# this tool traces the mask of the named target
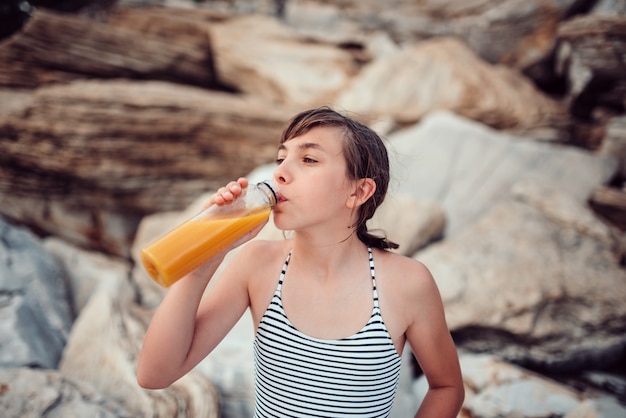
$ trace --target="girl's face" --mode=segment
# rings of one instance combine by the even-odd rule
[[[277,158],[277,166],[274,172],[274,178],[278,185],[281,197],[274,209],[274,222],[280,230],[296,230],[322,224],[342,228],[344,234],[355,212],[348,204],[355,182],[347,177],[347,165],[342,148],[343,140],[340,129],[335,127],[316,127],[301,136],[292,138],[280,145]]]

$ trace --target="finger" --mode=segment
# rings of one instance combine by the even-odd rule
[[[232,202],[237,197],[241,195],[243,190],[248,186],[248,181],[245,177],[240,177],[237,181],[233,181],[229,182],[226,186],[221,187],[210,197],[209,202],[204,206],[207,207],[212,204],[223,205]]]

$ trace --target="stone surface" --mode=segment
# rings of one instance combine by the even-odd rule
[[[136,364],[146,327],[150,317],[150,312],[124,303],[120,299],[101,289],[93,294],[74,325],[58,370],[64,375],[78,381],[87,382],[109,398],[125,406],[134,416],[175,417],[204,417],[217,418],[219,414],[219,406],[217,393],[213,385],[198,373],[191,372],[164,390],[150,391],[140,388],[136,381]],[[129,283],[122,291],[129,292]]]
[[[51,82],[65,82],[89,76],[106,78],[125,77],[174,81],[208,87],[215,84],[215,76],[211,62],[211,51],[207,36],[196,36],[191,43],[189,37],[173,43],[170,36],[155,36],[132,27],[115,26],[81,16],[52,12],[43,8],[37,8],[21,31],[15,34],[0,46],[0,57],[11,65],[0,66],[0,85],[11,86],[34,87]]]
[[[71,417],[128,418],[137,418],[121,405],[117,404],[85,383],[65,378],[56,370],[40,370],[28,368],[0,368],[0,409],[4,417],[8,418]]]
[[[125,306],[133,303],[136,299],[136,292],[129,284],[128,272],[132,269],[130,263],[124,259],[109,256],[96,252],[89,252],[69,244],[65,241],[55,237],[49,237],[42,241],[43,249],[57,260],[65,272],[71,290],[69,300],[76,313],[80,313],[88,303],[92,295],[99,291],[104,291],[117,299]]]
[[[98,81],[87,80],[38,89],[30,105],[0,117],[0,208],[0,213],[40,231],[53,234],[78,244],[126,257],[139,219],[146,213],[183,208],[200,194],[275,158],[278,137],[292,111],[278,105],[268,106],[266,102],[254,97],[232,95],[162,82]]]
[[[613,399],[606,397],[602,397],[598,399],[589,399],[584,401],[576,408],[564,416],[564,418],[617,418],[626,416],[626,407]]]
[[[617,162],[611,156],[601,156],[577,148],[533,142],[524,137],[507,135],[447,112],[437,112],[420,123],[389,135],[389,148],[392,172],[392,188],[399,193],[405,193],[416,199],[439,202],[446,212],[447,218],[445,234],[449,238],[477,220],[502,198],[508,196],[512,185],[525,178],[535,179],[540,183],[548,181],[557,189],[571,196],[579,203],[585,203],[595,187],[608,182],[617,170]]]
[[[0,367],[35,367],[49,369],[56,368],[67,340],[73,319],[73,313],[64,271],[56,259],[46,252],[37,238],[29,230],[12,225],[0,216]]]
[[[152,238],[191,216],[207,199],[207,192],[246,172],[254,182],[270,176],[278,138],[289,117],[313,103],[333,104],[341,93],[353,93],[355,109],[342,109],[367,121],[388,138],[394,178],[387,201],[369,226],[379,227],[402,245],[400,251],[424,260],[437,278],[459,349],[467,392],[463,416],[623,417],[623,377],[603,375],[597,368],[618,372],[624,363],[624,236],[589,210],[589,196],[600,188],[617,188],[623,179],[621,118],[626,105],[623,75],[623,2],[559,0],[470,0],[464,1],[290,0],[281,15],[272,1],[120,0],[116,9],[107,1],[79,15],[38,12],[25,30],[0,44],[0,212],[47,238],[41,242],[33,235],[21,241],[22,228],[3,223],[0,232],[0,280],[12,284],[2,294],[0,358],[10,363],[0,370],[0,409],[11,418],[50,416],[250,417],[253,400],[252,324],[247,314],[216,350],[192,372],[164,391],[143,391],[135,381],[135,361],[149,318],[166,291],[150,280],[139,263],[138,251]],[[393,417],[410,417],[427,382],[412,379],[419,371],[407,353]],[[569,387],[502,361],[536,366],[544,373],[568,370],[573,382]],[[399,100],[416,92],[428,105],[417,119],[403,117],[417,108]],[[467,362],[466,350],[490,353],[495,356]],[[282,239],[284,234],[268,226],[258,238]],[[376,108],[378,102],[389,102],[372,116],[358,110]],[[18,297],[28,309],[15,309]],[[357,92],[348,86],[363,83]]]
[[[493,127],[523,130],[558,128],[565,120],[563,112],[557,103],[537,90],[535,86],[516,72],[503,66],[494,66],[483,61],[462,41],[451,38],[440,38],[421,42],[405,48],[392,55],[374,61],[365,67],[336,100],[336,105],[360,116],[374,119],[388,115],[398,122],[406,124],[418,121],[434,111],[447,110]],[[552,135],[556,138],[561,134],[557,132]]]
[[[511,365],[489,356],[480,356],[462,355],[460,360],[468,395],[463,408],[471,414],[470,416],[483,418],[500,416],[537,418],[557,416],[561,417],[573,410],[580,404],[580,396],[576,391],[523,369]]]
[[[430,268],[440,287],[449,326],[453,330],[457,344],[471,350],[490,352],[517,363],[559,372],[610,366],[619,362],[626,343],[623,331],[626,327],[626,274],[619,263],[622,253],[616,231],[594,217],[587,208],[568,196],[546,185],[527,181],[515,185],[512,197],[495,205],[483,218],[456,236],[431,246],[416,256]]]
[[[219,80],[239,91],[265,98],[269,101],[295,104],[303,108],[328,104],[347,83],[357,70],[351,54],[333,45],[307,41],[299,36],[281,22],[271,17],[255,16],[246,16],[227,20],[221,23],[212,25],[210,29],[215,51],[216,68]]]

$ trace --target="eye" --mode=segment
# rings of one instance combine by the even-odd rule
[[[316,163],[318,161],[314,159],[309,157],[304,157],[303,160],[303,162],[310,164],[312,163]]]
[[[275,160],[276,165],[280,165],[284,160],[285,159],[280,157]]]

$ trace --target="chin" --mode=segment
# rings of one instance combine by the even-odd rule
[[[285,231],[293,229],[291,225],[288,224],[280,213],[274,213],[273,216],[273,222],[275,227],[280,230]]]

